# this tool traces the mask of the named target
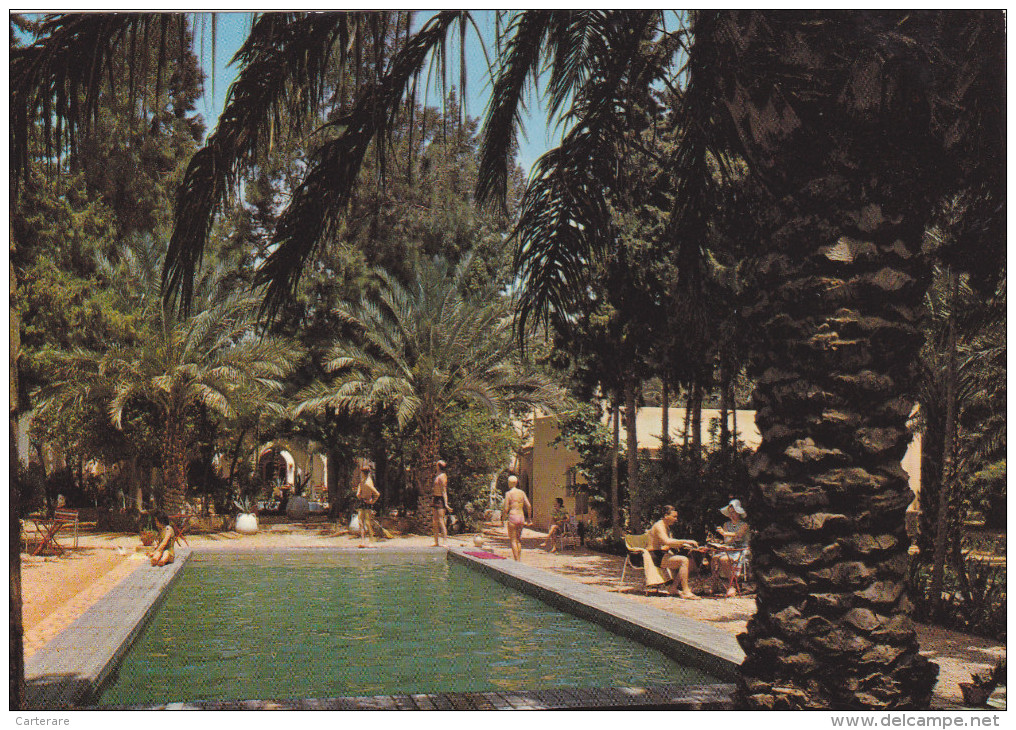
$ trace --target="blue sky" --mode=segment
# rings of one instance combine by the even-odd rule
[[[223,108],[229,85],[235,78],[237,69],[229,63],[246,36],[250,26],[251,13],[218,13],[216,24],[216,37],[214,60],[211,51],[211,15],[200,13],[194,15],[196,30],[195,49],[207,74],[205,96],[198,104],[198,109],[205,119],[210,133]],[[560,134],[556,128],[548,128],[545,114],[538,98],[526,99],[527,109],[523,115],[525,134],[520,134],[518,163],[527,174],[536,159],[560,140]],[[474,31],[467,35],[467,88],[466,109],[469,116],[482,117],[489,97],[490,81],[482,49]],[[474,14],[491,62],[496,63],[494,55],[494,38],[495,24],[493,11],[479,11]],[[431,88],[427,103],[437,107],[440,103],[440,92]],[[449,85],[458,86],[458,71],[449,74]],[[421,25],[432,14],[420,12],[417,16],[417,25]],[[214,96],[212,79],[214,65]]]

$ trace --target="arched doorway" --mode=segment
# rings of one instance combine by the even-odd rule
[[[267,445],[262,451],[259,457],[259,471],[265,484],[273,485],[273,490],[280,489],[292,489],[295,479],[296,465],[292,454],[286,449]]]

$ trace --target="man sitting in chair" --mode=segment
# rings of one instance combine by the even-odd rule
[[[655,564],[659,567],[671,570],[675,575],[667,593],[689,600],[697,600],[700,598],[692,592],[689,585],[690,560],[687,556],[670,553],[669,549],[694,549],[699,547],[697,541],[689,539],[675,539],[670,537],[669,529],[678,519],[677,509],[670,505],[665,505],[662,509],[662,518],[652,525],[649,531],[650,542],[648,550]]]

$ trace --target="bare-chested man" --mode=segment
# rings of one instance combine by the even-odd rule
[[[371,467],[366,464],[361,467],[360,481],[356,490],[360,540],[359,548],[368,547],[365,543],[365,537],[373,519],[371,507],[381,495],[374,485],[371,475]]]
[[[521,535],[524,527],[527,523],[527,514],[531,520],[532,507],[524,491],[518,487],[518,478],[513,475],[508,478],[509,488],[505,495],[502,513],[502,520],[507,520],[507,532],[513,556],[516,561],[520,561],[522,552]]]
[[[447,463],[440,459],[437,463],[438,472],[433,483],[432,503],[433,507],[432,520],[432,525],[434,537],[434,545],[439,547],[439,537],[443,537],[446,547],[448,542],[448,537],[446,521],[446,515],[452,511],[448,505],[447,486],[448,481],[446,471]]]
[[[690,590],[689,581],[690,561],[688,557],[669,553],[669,549],[698,548],[697,541],[689,539],[675,539],[670,537],[669,529],[676,521],[678,517],[677,509],[670,505],[665,505],[662,509],[662,518],[652,525],[649,531],[650,538],[649,551],[655,564],[660,567],[671,570],[675,575],[668,589],[669,593],[685,599],[696,600],[700,598]]]

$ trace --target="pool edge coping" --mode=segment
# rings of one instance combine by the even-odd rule
[[[50,641],[25,661],[26,703],[29,709],[61,709],[77,707],[94,699],[153,617],[193,553],[191,548],[180,548],[173,563],[157,568],[143,561]]]

